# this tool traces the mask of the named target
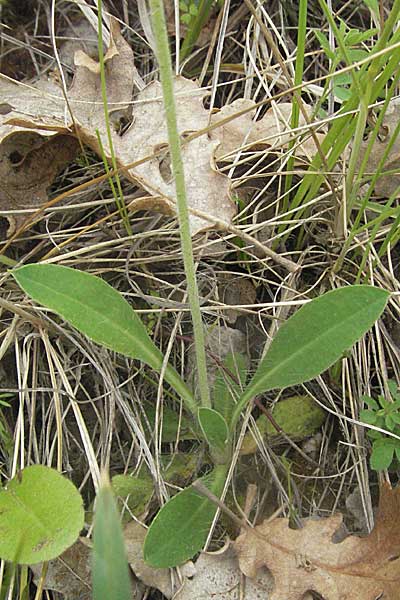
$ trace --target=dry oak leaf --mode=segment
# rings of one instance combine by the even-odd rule
[[[400,585],[400,487],[392,490],[387,483],[381,487],[380,502],[375,526],[371,534],[366,537],[349,536],[339,543],[333,543],[332,536],[342,523],[342,515],[338,514],[323,520],[307,520],[302,529],[295,530],[288,527],[288,519],[277,518],[246,532],[238,537],[234,544],[239,560],[240,569],[247,577],[255,577],[258,569],[266,566],[273,575],[275,586],[268,600],[302,600],[304,594],[309,591],[317,592],[324,600],[374,600],[381,598],[387,600],[398,600]]]
[[[379,164],[387,150],[388,146],[392,139],[399,121],[400,113],[400,103],[398,99],[393,99],[389,104],[381,126],[381,132],[375,140],[370,154],[368,160],[366,168],[367,173],[373,174],[377,171]],[[377,181],[374,188],[374,193],[378,196],[385,198],[389,198],[400,186],[400,137],[398,134],[395,140],[394,140],[384,164],[383,171],[398,171],[389,174],[380,176]],[[370,141],[368,138],[362,144],[360,155],[360,163],[364,156]],[[397,198],[400,194],[397,191]]]
[[[64,135],[57,135],[45,138],[35,131],[20,130],[4,137],[0,147],[0,211],[18,211],[26,209],[36,209],[45,204],[48,198],[47,191],[58,173],[73,160],[79,148],[77,140],[70,136]],[[30,214],[17,212],[13,215],[7,214],[5,216],[9,224],[7,232],[8,237],[28,219]]]
[[[292,132],[291,125],[292,103],[285,103],[275,104],[269,108],[261,119],[254,121],[255,111],[251,109],[256,105],[252,100],[240,98],[212,115],[211,123],[215,125],[218,121],[231,118],[237,113],[238,116],[210,132],[212,140],[214,135],[220,140],[216,155],[218,160],[232,160],[232,153],[234,156],[241,147],[247,151],[253,148],[262,149],[267,147],[271,150],[286,149],[290,141],[294,140],[295,153],[298,161],[304,164],[304,159],[311,160],[317,152],[317,146],[309,131],[309,127],[304,116],[300,113],[299,122],[299,130]],[[320,143],[324,137],[324,133],[315,133]],[[311,119],[312,111],[311,107],[305,106],[307,113]],[[248,111],[243,114],[238,114],[242,111]]]
[[[132,50],[121,35],[117,21],[111,19],[111,41],[105,57],[107,100],[110,118],[114,125],[111,132],[113,150],[118,166],[123,167],[135,163],[133,167],[125,170],[125,175],[149,192],[152,197],[145,208],[170,213],[175,209],[175,187],[172,177],[168,149],[168,136],[160,83],[155,81],[140,91],[132,102],[135,77],[135,69]],[[60,88],[56,99],[52,89],[50,109],[42,100],[40,109],[26,111],[18,96],[18,83],[7,80],[6,93],[1,95],[3,103],[11,108],[6,120],[8,124],[73,133],[99,154],[111,159],[111,151],[108,139],[101,93],[99,64],[80,50],[75,54],[76,73],[68,95],[68,107],[65,103]],[[182,158],[185,170],[188,204],[191,209],[204,213],[210,218],[206,219],[194,214],[190,215],[191,234],[214,227],[217,222],[230,222],[237,209],[230,198],[230,179],[217,171],[214,165],[214,152],[219,143],[218,138],[210,140],[206,133],[182,144]],[[175,77],[174,85],[178,127],[181,137],[208,127],[209,114],[202,103],[206,93],[197,84],[182,77]],[[121,117],[131,119],[131,124],[126,130],[120,131]],[[35,89],[32,94],[37,96]]]

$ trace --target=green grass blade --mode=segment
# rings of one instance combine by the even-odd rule
[[[219,366],[212,389],[212,400],[214,409],[218,411],[229,425],[232,417],[233,410],[244,389],[248,373],[248,358],[243,354],[237,352],[233,353],[229,353],[224,360],[222,365]]]
[[[93,594],[93,600],[131,600],[132,596],[131,583],[128,563],[126,557],[122,530],[114,496],[111,485],[107,478],[102,484],[97,497],[94,522],[92,568]]]

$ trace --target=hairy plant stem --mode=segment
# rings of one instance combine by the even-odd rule
[[[159,65],[168,135],[172,170],[174,175],[177,201],[177,209],[184,265],[187,282],[187,290],[193,325],[196,359],[201,405],[205,407],[211,407],[207,375],[204,333],[200,307],[198,290],[190,229],[183,165],[181,153],[181,144],[177,126],[177,122],[173,83],[172,66],[162,0],[150,0],[151,16],[156,45],[157,58]]]

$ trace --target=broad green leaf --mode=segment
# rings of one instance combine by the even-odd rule
[[[390,439],[384,438],[386,439],[379,439],[374,442],[371,456],[370,460],[371,468],[378,471],[383,470],[389,468],[390,464],[392,463],[395,447],[393,443]]]
[[[165,568],[179,565],[188,560],[201,550],[206,541],[211,524],[216,512],[217,508],[213,503],[190,486],[177,494],[160,510],[151,525],[147,534],[144,545],[144,560],[153,567]],[[202,483],[216,496],[221,495],[225,477],[225,467],[217,466],[212,472],[201,479]]]
[[[198,411],[198,419],[205,438],[211,449],[212,448],[216,448],[222,450],[226,447],[227,439],[228,441],[229,432],[227,424],[223,416],[218,412],[210,408],[202,407]]]
[[[375,425],[377,420],[377,416],[375,412],[372,410],[364,409],[360,411],[360,420],[361,420],[366,423],[370,424]]]
[[[248,373],[248,367],[249,359],[243,354],[237,352],[228,354],[223,362],[223,366],[219,368],[213,387],[212,394],[213,407],[222,415],[227,423],[230,423],[233,409],[245,386]]]
[[[34,564],[52,559],[58,556],[75,542],[84,524],[84,514],[81,496],[73,484],[56,470],[40,465],[26,467],[0,491],[0,558],[22,564]]]
[[[272,417],[276,423],[288,436],[294,440],[300,440],[310,436],[318,430],[324,422],[326,418],[326,412],[309,396],[295,396],[283,399],[276,403],[271,412]],[[266,416],[263,414],[255,421],[262,437],[267,436],[268,443],[273,446],[283,441],[283,438]],[[249,454],[257,451],[257,443],[250,431],[244,437],[241,449],[241,454]]]
[[[374,324],[385,308],[389,295],[386,291],[370,286],[357,285],[344,287],[327,293],[313,300],[301,308],[280,327],[265,357],[260,363],[256,373],[245,392],[246,398],[253,397],[268,390],[292,386],[311,380],[331,366]]]
[[[158,370],[162,362],[162,354],[150,338],[142,322],[122,295],[106,282],[100,278],[76,269],[53,264],[30,264],[11,272],[22,289],[37,302],[54,311],[95,342],[124,355],[143,361]]]
[[[104,479],[97,496],[94,521],[92,571],[93,593],[93,600],[131,600],[132,593],[129,568],[126,556],[123,535],[119,515],[111,486],[108,479]]]
[[[117,498],[117,504],[119,512],[122,513],[122,518],[125,522],[132,519],[131,513],[138,517],[144,512],[154,492],[154,485],[152,479],[146,472],[143,476],[116,475],[111,478],[112,488]]]

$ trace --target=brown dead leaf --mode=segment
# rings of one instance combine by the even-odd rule
[[[195,564],[195,574],[189,579],[185,579],[183,586],[173,599],[176,600],[209,600],[213,598],[217,600],[269,600],[269,593],[273,586],[272,576],[264,569],[259,571],[255,579],[242,578],[236,557],[232,549],[228,547],[223,552],[207,553],[201,553]]]
[[[382,124],[381,131],[374,143],[367,163],[366,172],[374,174],[377,170],[379,164],[387,150],[388,145],[393,136],[396,127],[397,127],[400,115],[400,101],[397,99],[390,102]],[[400,136],[397,136],[388,154],[383,171],[398,171],[399,174],[393,173],[379,177],[375,185],[374,192],[376,195],[384,198],[390,197],[400,185]],[[369,143],[368,139],[362,143],[360,154],[361,160],[364,155]]]
[[[44,590],[51,590],[62,595],[64,600],[92,600],[91,569],[92,560],[90,543],[84,538],[81,538],[57,558],[48,562],[48,567],[44,585]],[[131,600],[140,600],[144,597],[145,587],[142,583],[133,577],[132,586],[132,593]],[[38,585],[42,571],[43,563],[39,563],[30,567],[33,572],[35,585]]]
[[[68,549],[59,557],[49,562],[44,587],[44,589],[52,590],[63,595],[64,600],[89,600],[92,598],[91,587],[91,549],[79,539],[75,544]],[[31,566],[34,576],[34,583],[38,585],[42,570],[42,563]]]
[[[221,142],[217,150],[216,159],[221,160],[231,160],[229,155],[238,151],[243,145],[246,149],[255,148],[264,148],[279,149],[286,148],[291,140],[297,138],[301,132],[291,133],[291,121],[292,103],[280,103],[269,108],[260,120],[254,122],[255,109],[239,116],[211,132],[211,140],[215,135]],[[232,104],[224,106],[221,110],[212,116],[212,123],[231,117],[242,110],[249,109],[256,104],[252,101],[245,99],[237,99]],[[296,156],[310,160],[318,151],[314,140],[305,129],[304,138],[295,143],[296,151]],[[303,115],[299,116],[299,127],[308,127]],[[320,142],[324,137],[322,133],[317,133]],[[311,106],[307,110],[311,117]]]
[[[232,325],[233,325],[241,314],[243,314],[241,310],[233,307],[239,305],[255,304],[257,295],[255,286],[250,279],[243,276],[239,278],[237,274],[229,273],[225,273],[218,278],[218,287],[222,302],[228,305],[232,305],[233,308],[225,309],[224,314],[227,321]]]
[[[37,208],[44,204],[47,200],[47,191],[58,173],[74,159],[79,147],[77,140],[70,136],[64,135],[56,135],[48,138],[44,138],[36,132],[19,130],[3,137],[0,147],[0,210],[8,211]],[[7,219],[9,223],[7,234],[11,235],[29,216],[29,214],[17,214],[13,216],[7,215]],[[2,130],[0,126],[0,135],[7,133],[7,126]]]
[[[171,598],[173,594],[172,583],[169,568],[160,568],[158,569],[151,567],[144,562],[143,555],[143,545],[147,529],[135,521],[131,521],[124,527],[124,537],[126,550],[128,561],[132,570],[138,579],[147,586],[158,589],[167,598]]]
[[[139,92],[131,109],[135,70],[132,50],[120,33],[117,21],[111,20],[111,42],[105,58],[108,107],[115,128],[111,133],[113,148],[117,163],[121,168],[132,163],[137,163],[168,147],[168,136],[164,113],[161,85],[155,81]],[[20,85],[6,79],[2,106],[8,113],[5,118],[5,123],[26,127],[55,131],[72,132],[101,155],[96,130],[100,133],[104,154],[110,159],[111,155],[105,122],[98,63],[79,50],[75,55],[76,71],[72,86],[68,94],[70,108],[73,114],[72,118],[59,90],[55,93],[52,87],[51,92],[23,87],[23,95],[27,96],[26,102],[20,102]],[[189,207],[210,215],[211,221],[192,214],[190,220],[192,234],[213,227],[212,217],[217,221],[230,222],[235,212],[235,207],[229,196],[230,182],[227,177],[216,171],[214,164],[214,152],[219,143],[216,137],[211,141],[206,134],[182,145],[182,157],[185,167],[186,183]],[[165,152],[125,171],[125,175],[139,184],[155,198],[155,202],[149,201],[147,208],[170,212],[175,202],[175,188],[171,173],[169,154]],[[178,126],[181,136],[208,127],[208,112],[203,105],[204,92],[194,82],[178,76],[175,80],[175,92]],[[119,128],[121,117],[132,119],[131,126],[121,134]],[[50,94],[50,102],[46,104],[46,93]]]
[[[400,487],[392,490],[388,484],[384,484],[381,489],[380,503],[375,527],[369,536],[362,538],[355,536],[350,536],[340,543],[333,543],[332,536],[342,523],[342,515],[338,514],[326,519],[306,521],[302,529],[296,530],[288,528],[288,519],[277,518],[239,536],[234,545],[238,556],[241,570],[247,577],[255,577],[259,568],[267,567],[274,577],[275,585],[273,593],[269,596],[269,600],[302,600],[304,592],[313,591],[319,594],[326,600],[375,600],[382,597],[386,600],[398,600],[400,580]]]

